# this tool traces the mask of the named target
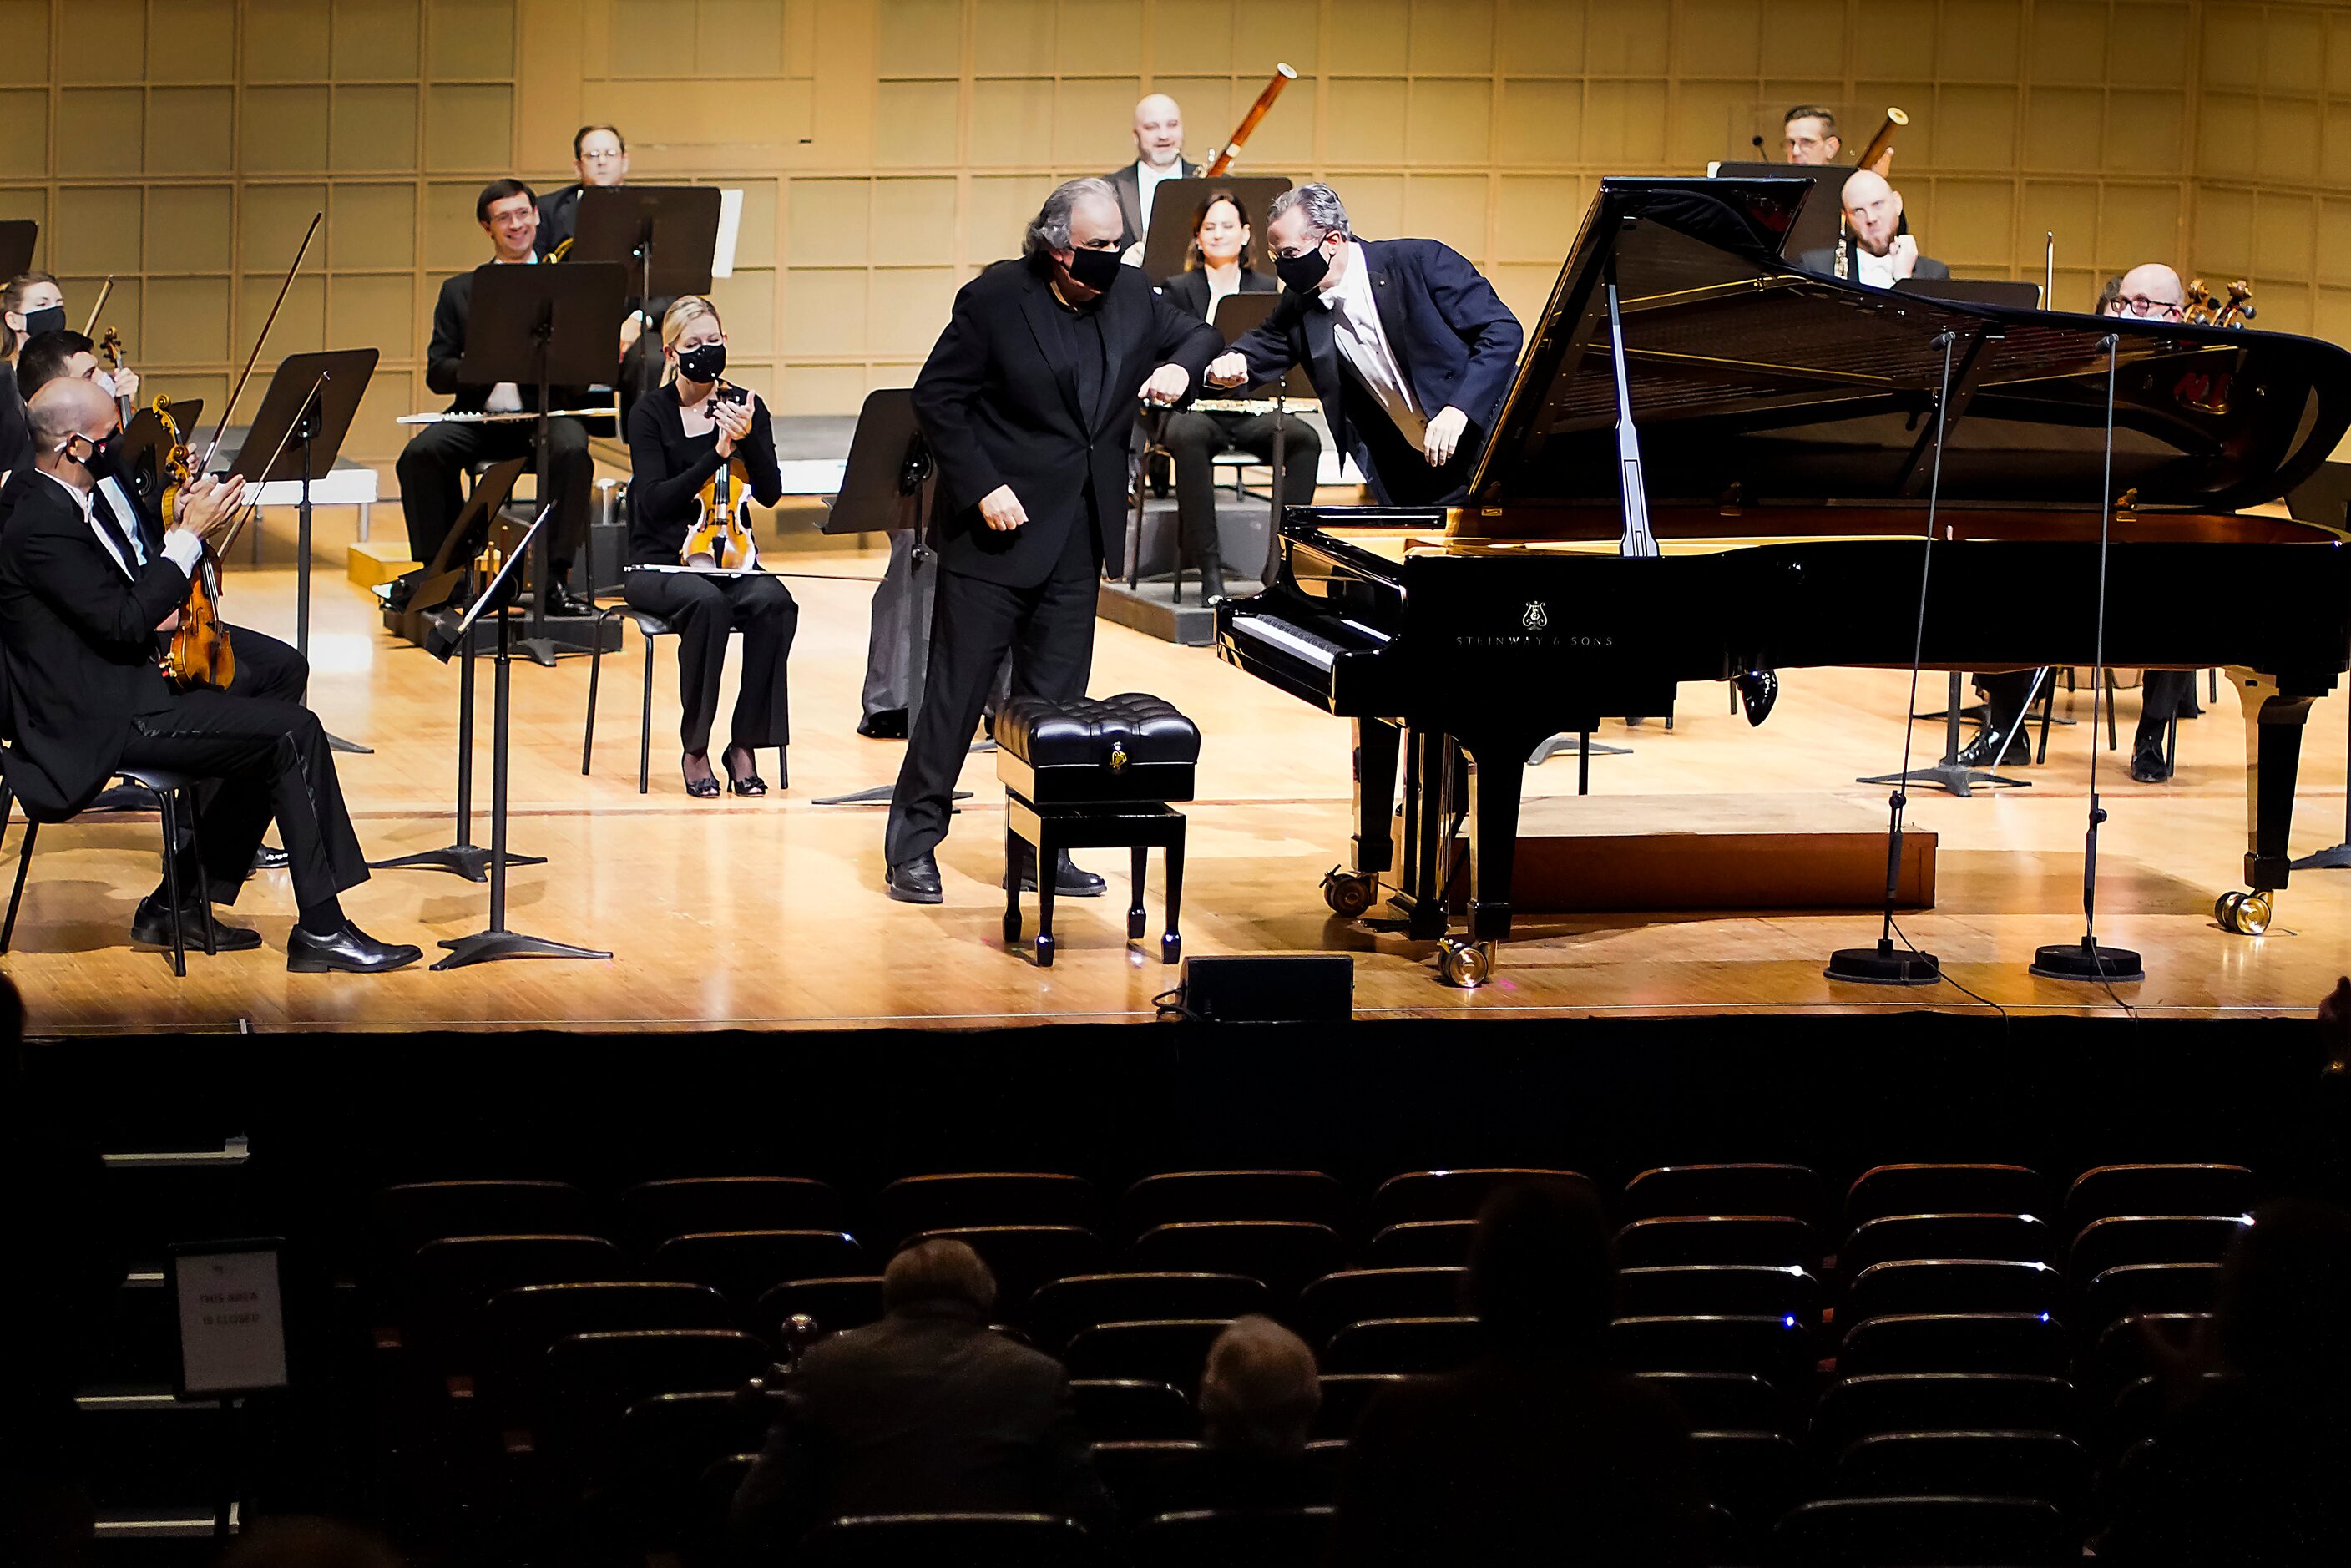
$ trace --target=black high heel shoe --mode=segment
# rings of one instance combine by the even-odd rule
[[[730,765],[726,788],[729,793],[748,798],[763,797],[768,790],[768,784],[754,772],[737,778],[734,776]],[[729,745],[721,759],[730,763],[735,755],[741,753],[749,766],[756,767],[756,753],[749,747]]]
[[[696,779],[690,774],[684,774],[682,761],[682,771],[685,791],[691,798],[703,799],[716,798],[722,793],[722,786],[715,776]]]

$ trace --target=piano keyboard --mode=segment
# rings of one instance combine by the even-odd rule
[[[1326,671],[1332,669],[1339,654],[1349,651],[1342,645],[1290,623],[1261,615],[1233,619],[1230,626],[1236,633],[1278,647]]]

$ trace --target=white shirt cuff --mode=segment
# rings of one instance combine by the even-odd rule
[[[163,555],[191,578],[203,552],[203,544],[199,536],[190,530],[175,529],[166,534],[162,547]]]

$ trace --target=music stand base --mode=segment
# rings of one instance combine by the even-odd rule
[[[1931,784],[1961,798],[1970,798],[1973,787],[1979,784],[2014,788],[2030,788],[2031,781],[2015,779],[1986,770],[1960,767],[1955,764],[1940,764],[1899,774],[1867,777],[1855,781],[1866,784],[1907,787],[1916,784]]]
[[[2289,869],[2293,871],[2303,871],[2334,869],[2351,869],[2351,840],[2290,862]]]
[[[330,750],[339,753],[359,755],[373,755],[373,748],[335,735],[330,732],[325,736]]]
[[[371,870],[397,869],[431,869],[449,872],[478,883],[486,881],[493,852],[486,846],[462,844],[370,862]],[[546,864],[546,858],[509,852],[506,857],[507,866]]]
[[[589,949],[510,931],[491,930],[443,941],[438,945],[450,950],[449,956],[433,964],[430,968],[437,971],[470,966],[478,963],[508,958],[533,957],[590,959],[611,959],[611,952]]]
[[[2145,980],[2145,973],[2140,955],[2131,950],[2100,946],[2086,937],[2077,943],[2049,945],[2039,947],[2028,972],[2040,977],[2086,983],[2112,982],[2124,983]]]
[[[1853,983],[1901,986],[1932,985],[1940,982],[1939,962],[1936,955],[1896,947],[1889,938],[1881,938],[1873,947],[1835,950],[1823,972],[1827,979]]]

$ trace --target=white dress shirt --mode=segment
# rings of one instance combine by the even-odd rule
[[[521,412],[523,405],[519,385],[511,382],[502,382],[493,386],[485,402],[485,412],[501,413]],[[497,261],[496,265],[533,265],[538,260],[535,253],[518,262]]]
[[[75,500],[88,526],[108,555],[128,577],[135,578],[144,560],[138,540],[137,514],[124,510],[120,500],[110,497],[110,505],[139,559],[135,563],[126,559],[105,527],[97,517],[90,492],[74,485],[44,468],[38,471],[67,491]],[[192,531],[175,530],[165,535],[162,553],[190,577],[202,553],[202,542]]]
[[[1386,412],[1403,436],[1416,449],[1424,444],[1428,416],[1419,408],[1390,344],[1377,311],[1374,288],[1361,244],[1349,239],[1343,273],[1337,283],[1316,297],[1332,314],[1334,345],[1363,384]]]
[[[1855,280],[1864,285],[1883,289],[1890,289],[1896,280],[1892,255],[1874,256],[1857,243],[1855,246],[1856,272]]]
[[[1183,162],[1179,153],[1178,159],[1165,171],[1155,170],[1145,160],[1138,159],[1136,164],[1139,211],[1144,232],[1147,235],[1152,219],[1156,186],[1163,182],[1183,177]]]

